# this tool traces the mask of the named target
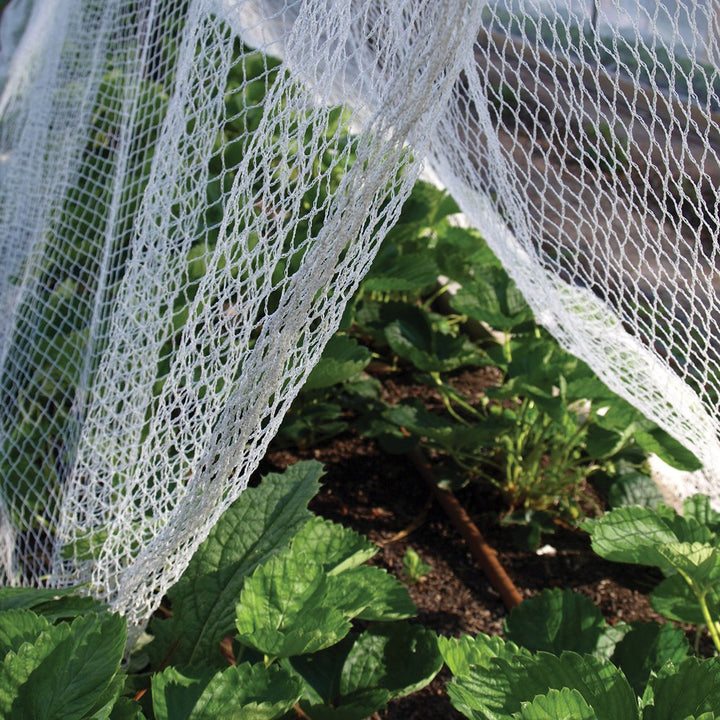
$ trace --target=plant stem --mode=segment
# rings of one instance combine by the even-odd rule
[[[458,466],[463,470],[484,480],[494,487],[501,489],[502,485],[497,479],[489,473],[485,472],[482,468],[477,466],[477,464],[465,462],[459,455],[453,455],[453,459]],[[496,462],[487,458],[483,458],[481,462],[494,468],[502,473],[505,469]],[[448,452],[447,448],[440,447],[440,449]]]
[[[696,596],[700,605],[702,613],[716,649],[716,653],[720,653],[720,634],[718,630],[718,625],[710,614],[706,601],[707,591],[700,593],[696,592]]]
[[[503,346],[506,358],[508,364],[512,362],[512,353],[511,340],[512,336],[509,332],[505,332],[503,342]]]
[[[531,400],[527,397],[522,400],[520,416],[517,422],[518,427],[521,428],[526,425],[526,414],[530,407]]]
[[[450,289],[450,284],[446,283],[438,288],[422,305],[423,309],[430,310],[433,302]]]
[[[430,374],[441,396],[443,402],[446,408],[453,418],[465,425],[469,425],[468,421],[463,418],[456,412],[452,406],[452,401],[475,418],[482,419],[482,415],[473,407],[457,394],[451,386],[449,387],[442,379],[438,372],[431,372]]]
[[[571,453],[579,443],[589,424],[589,417],[580,423],[574,433],[566,440],[564,450],[563,461],[567,462],[570,458]]]

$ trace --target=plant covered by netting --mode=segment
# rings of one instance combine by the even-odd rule
[[[718,75],[714,62],[715,9],[695,4],[683,16],[632,4],[618,24],[619,4],[602,4],[593,18],[583,10],[525,3],[389,0],[14,0],[3,14],[0,79],[6,78],[0,104],[0,303],[0,581],[13,585],[83,586],[139,624],[146,618],[225,508],[242,492],[289,406],[341,320],[345,302],[357,287],[423,166],[451,191],[469,223],[481,231],[545,326],[610,386],[693,451],[708,469],[687,486],[720,497],[711,473],[718,451],[720,362],[717,297]]]

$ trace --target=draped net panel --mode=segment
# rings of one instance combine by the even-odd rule
[[[544,324],[611,386],[699,455],[707,470],[686,484],[720,498],[713,471],[718,451],[720,372],[717,285],[720,79],[718,75],[718,9],[710,4],[494,2],[433,0],[15,0],[5,9],[0,30],[0,253],[0,582],[13,585],[82,586],[141,626],[224,509],[242,492],[293,399],[318,358],[423,166],[454,194],[468,221],[481,230]]]

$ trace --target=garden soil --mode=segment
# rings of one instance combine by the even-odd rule
[[[407,456],[383,453],[377,443],[349,432],[310,450],[271,450],[261,468],[261,472],[278,471],[300,460],[317,459],[326,467],[322,490],[310,506],[315,512],[364,534],[381,548],[373,562],[402,578],[404,553],[411,546],[430,567],[428,573],[408,589],[418,609],[418,622],[447,637],[481,633],[500,635],[507,611],[462,540]],[[501,526],[498,520],[502,507],[497,496],[470,486],[457,492],[458,498],[489,543],[524,598],[548,588],[570,588],[589,597],[600,608],[610,624],[640,620],[663,620],[650,606],[648,594],[661,577],[656,571],[604,561],[592,553],[587,535],[580,530],[560,526],[554,534],[543,536],[544,554],[518,548],[511,528]],[[443,687],[450,676],[442,674],[422,692],[393,702],[383,711],[375,714],[372,720],[446,720],[462,717],[450,704]],[[387,402],[414,395],[427,396],[426,390],[408,382],[384,381]],[[480,392],[492,381],[486,370],[459,376],[456,381],[467,395]]]

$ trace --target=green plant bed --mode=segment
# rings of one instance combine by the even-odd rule
[[[495,489],[504,499],[506,521],[520,527],[519,534],[536,547],[555,520],[577,523],[594,496],[586,491],[588,480],[596,476],[615,502],[634,501],[658,502],[645,464],[647,453],[653,452],[675,467],[690,470],[700,467],[695,457],[602,383],[585,363],[563,350],[546,330],[535,323],[532,312],[506,272],[477,232],[456,226],[452,219],[458,208],[447,194],[428,184],[418,183],[356,296],[350,301],[342,324],[281,427],[274,447],[307,447],[352,427],[379,441],[390,452],[404,452],[418,443],[438,458],[444,483],[456,489],[472,482]],[[426,398],[389,403],[383,397],[382,385],[367,372],[372,363],[386,368],[381,380],[408,373],[442,404],[433,407]],[[477,397],[468,396],[453,383],[456,374],[493,368],[499,380]],[[479,325],[487,330],[481,338],[471,328]],[[445,298],[442,312],[437,300]]]
[[[299,463],[283,474],[266,477],[258,487],[249,490],[224,514],[166,599],[171,609],[151,621],[145,644],[131,656],[128,670],[121,669],[126,634],[123,620],[92,601],[63,593],[55,600],[55,591],[8,589],[0,591],[0,638],[4,658],[0,670],[0,714],[5,718],[38,717],[77,718],[151,718],[169,720],[228,717],[258,720],[284,717],[296,704],[307,718],[365,718],[390,701],[424,687],[437,673],[442,665],[435,634],[407,621],[417,612],[403,583],[382,569],[365,564],[378,550],[360,534],[313,515],[306,506],[318,489],[323,468],[317,463]]]
[[[441,684],[413,706],[408,696],[422,690],[445,662],[452,675],[447,697],[467,718],[561,717],[586,717],[669,718],[663,707],[681,707],[685,717],[710,718],[718,708],[718,660],[698,655],[684,632],[670,623],[608,621],[589,598],[567,590],[544,590],[504,616],[503,638],[479,634],[462,637],[462,628],[438,636],[432,628],[443,610],[432,598],[447,582],[445,540],[427,545],[426,531],[414,534],[407,551],[396,551],[398,576],[404,574],[406,584],[381,568],[387,556],[360,534],[314,514],[307,507],[318,491],[322,469],[318,462],[297,463],[282,474],[270,474],[243,495],[220,520],[150,624],[147,635],[123,668],[124,622],[92,600],[63,590],[0,590],[0,642],[4,647],[0,672],[0,711],[4,717],[134,718],[366,718],[390,702],[399,710],[382,712],[382,718],[403,718],[410,707],[426,709],[426,717],[453,717],[448,709],[438,716]],[[662,507],[652,515],[645,509],[614,511],[590,528],[602,554],[658,551],[675,541],[644,532],[620,532],[621,543],[605,530],[632,516],[636,524],[654,516],[662,533],[692,533],[714,547],[717,518],[705,499],[697,497],[687,502],[683,518]],[[336,498],[354,477],[339,472],[324,500]],[[398,524],[408,521],[391,513],[372,513],[372,524],[382,528],[384,517]],[[374,504],[372,478],[364,488],[354,483],[354,490]],[[417,612],[409,594],[423,599],[422,625],[411,621]],[[344,517],[354,524],[362,518],[362,506],[355,503]],[[677,592],[673,613],[688,605],[689,595]],[[396,494],[397,506],[413,513],[408,495]],[[660,583],[657,594],[665,604],[672,593]],[[386,475],[375,483],[392,495]]]

